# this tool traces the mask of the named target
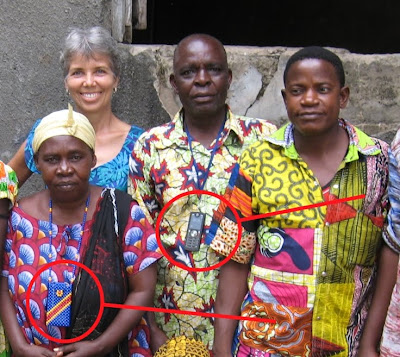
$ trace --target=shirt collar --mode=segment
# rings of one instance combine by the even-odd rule
[[[184,129],[183,120],[184,109],[182,107],[176,114],[172,120],[168,125],[173,127],[171,131],[170,140],[164,144],[164,147],[174,145],[180,145],[188,146],[187,135]],[[220,138],[220,143],[225,141],[231,132],[237,136],[242,144],[244,140],[243,130],[240,126],[239,117],[232,113],[228,105],[226,105],[226,120],[224,128],[222,134]]]
[[[350,124],[349,122],[344,119],[339,119],[339,125],[345,129],[349,137],[349,147],[345,158],[345,162],[351,162],[359,159],[358,153],[368,156],[371,155],[377,155],[381,153],[379,146],[369,136],[359,129]],[[276,145],[283,147],[285,155],[292,159],[299,160],[299,155],[295,148],[294,142],[293,125],[292,123],[288,123],[279,129],[270,136],[266,138],[266,140]]]

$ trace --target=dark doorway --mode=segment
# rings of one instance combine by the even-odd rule
[[[311,0],[307,1],[275,0],[248,0],[244,1],[210,0],[148,0],[148,30],[134,31],[132,43],[163,44],[175,44],[186,35],[196,32],[208,33],[218,38],[226,45],[278,46],[299,47],[309,45],[318,45],[344,48],[357,53],[400,53],[400,22],[397,17],[400,12],[400,0],[394,0]]]

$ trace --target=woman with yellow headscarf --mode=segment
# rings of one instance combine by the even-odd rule
[[[20,200],[12,211],[9,223],[0,289],[1,297],[0,314],[13,351],[16,356],[62,356],[72,353],[76,356],[131,356],[139,353],[144,356],[151,356],[148,340],[149,331],[142,317],[143,311],[127,309],[105,308],[103,314],[99,289],[89,272],[96,274],[106,303],[135,306],[146,306],[152,303],[156,278],[156,269],[154,263],[160,256],[154,232],[137,203],[127,194],[118,190],[94,186],[89,183],[90,170],[96,165],[96,157],[94,153],[96,137],[92,126],[86,117],[69,109],[52,113],[43,119],[36,129],[32,145],[36,162],[47,189]],[[101,317],[95,328],[83,341],[79,340],[95,323],[100,313]],[[29,304],[26,296],[30,288]],[[73,262],[84,264],[85,269]]]

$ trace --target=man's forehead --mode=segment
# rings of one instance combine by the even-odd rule
[[[198,39],[188,42],[182,43],[179,47],[175,53],[174,59],[174,63],[182,64],[184,62],[202,62],[217,63],[226,64],[227,62],[226,55],[224,49],[218,42],[204,41],[202,39]]]
[[[293,63],[289,69],[287,75],[287,81],[291,81],[291,80],[299,77],[303,77],[311,73],[314,79],[321,79],[328,77],[337,77],[336,69],[331,63],[327,61],[322,59],[310,58],[305,58],[307,59],[302,59]]]
[[[204,43],[215,44],[221,47],[223,47],[222,43],[219,40],[212,36],[205,34],[194,34],[188,36],[179,42],[178,47],[178,48],[182,46],[186,46],[190,44],[198,42],[199,43]]]

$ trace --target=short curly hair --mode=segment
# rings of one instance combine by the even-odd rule
[[[345,87],[345,74],[342,62],[340,58],[335,54],[331,51],[325,48],[318,46],[309,46],[303,48],[292,55],[288,60],[285,67],[283,78],[284,83],[286,86],[287,75],[290,68],[294,63],[302,60],[309,59],[318,59],[327,61],[333,65],[337,74],[339,82],[341,87]]]

